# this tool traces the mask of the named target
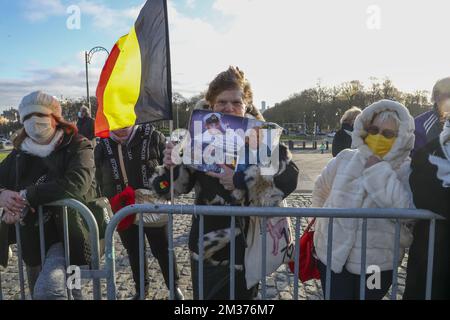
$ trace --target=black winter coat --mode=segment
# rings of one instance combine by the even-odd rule
[[[95,125],[95,121],[93,118],[89,117],[84,117],[86,118],[80,118],[77,122],[77,127],[79,131],[79,135],[80,134],[87,138],[87,139],[92,141],[95,137],[95,129],[94,131]]]
[[[67,198],[74,198],[86,204],[94,199],[96,195],[96,187],[94,177],[94,162],[92,146],[87,139],[79,135],[65,134],[62,142],[47,158],[40,158],[16,149],[0,164],[0,186],[9,190],[19,191],[23,189],[27,189],[27,199],[32,207],[36,210],[38,206]],[[90,251],[88,230],[81,216],[69,210],[68,218],[70,250],[70,260],[72,264],[81,265],[90,265]],[[23,258],[26,264],[32,266],[41,265],[40,256],[38,215],[28,212],[23,221],[24,225],[20,226],[23,254]],[[46,251],[52,245],[63,240],[62,209],[54,207],[44,207],[44,229]],[[15,226],[7,225],[2,222],[0,228],[0,264],[7,266],[8,245],[15,242]]]
[[[135,189],[142,188],[151,189],[149,182],[144,180],[143,170],[146,170],[145,176],[149,179],[154,173],[156,167],[162,163],[163,157],[163,153],[165,146],[165,136],[148,124],[149,125],[139,125],[134,136],[122,150],[124,162],[127,174],[129,186]],[[103,197],[111,198],[117,194],[117,189],[113,177],[112,166],[106,154],[103,141],[100,142],[95,149],[96,179]],[[143,169],[142,151],[142,145],[146,126],[150,127],[150,142],[147,146],[145,153],[145,169]],[[118,144],[114,140],[107,138],[111,147],[117,153]],[[122,190],[126,186],[122,183]],[[120,160],[116,159],[117,163]]]
[[[350,148],[351,148],[352,140],[350,133],[353,131],[353,127],[351,125],[344,123],[339,131],[337,131],[333,140],[332,145],[332,153],[333,157],[336,157],[338,153],[345,149]]]
[[[442,216],[448,220],[441,221],[436,221],[436,227],[434,253],[434,259],[432,287],[432,299],[450,299],[450,224],[448,219],[450,219],[450,188],[443,188],[442,181],[437,178],[437,167],[429,162],[429,156],[432,155],[446,159],[439,143],[439,139],[435,139],[414,154],[412,161],[412,172],[410,178],[410,183],[413,194],[415,206],[420,209],[426,209],[434,212]],[[414,228],[414,239],[409,251],[406,286],[403,299],[425,299],[428,248],[429,222],[420,220],[416,224]]]

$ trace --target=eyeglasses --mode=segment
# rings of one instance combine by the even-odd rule
[[[396,131],[388,129],[380,130],[377,126],[371,125],[373,126],[369,126],[366,130],[369,134],[373,135],[380,134],[386,138],[389,139],[391,139],[398,136],[398,134]]]

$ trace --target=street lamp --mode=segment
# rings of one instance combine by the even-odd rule
[[[89,52],[85,51],[85,58],[86,78],[87,98],[88,106],[91,113],[91,107],[89,90],[88,68],[88,63],[89,65],[91,61],[94,54],[98,52],[102,51],[106,52],[109,57],[109,51],[103,47],[99,46],[92,48]]]

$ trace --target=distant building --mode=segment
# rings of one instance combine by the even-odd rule
[[[261,111],[263,112],[267,110],[266,103],[266,101],[262,101],[261,106]]]

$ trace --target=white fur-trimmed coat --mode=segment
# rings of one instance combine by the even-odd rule
[[[409,154],[414,144],[414,122],[407,109],[399,103],[388,100],[382,100],[366,108],[356,120],[353,135],[353,146],[357,149],[348,149],[344,150],[331,160],[316,180],[313,195],[313,207],[346,208],[413,208],[412,196],[409,185],[410,163]],[[360,274],[362,229],[362,219],[335,218],[333,226],[333,240],[331,269],[338,274],[345,268],[353,274]],[[375,114],[391,109],[397,113],[401,121],[398,137],[390,152],[386,155],[382,161],[366,169],[365,165],[367,160],[373,153],[365,144],[363,140],[367,133],[364,129],[372,120]],[[388,219],[368,219],[367,226],[367,254],[366,266],[375,265],[379,267],[381,271],[392,270],[394,265],[395,221]],[[325,265],[327,260],[328,218],[317,218],[315,225],[314,243],[317,257]],[[402,221],[401,228],[399,263],[403,257],[405,248],[409,247],[412,241],[412,234],[407,225],[407,221]]]

